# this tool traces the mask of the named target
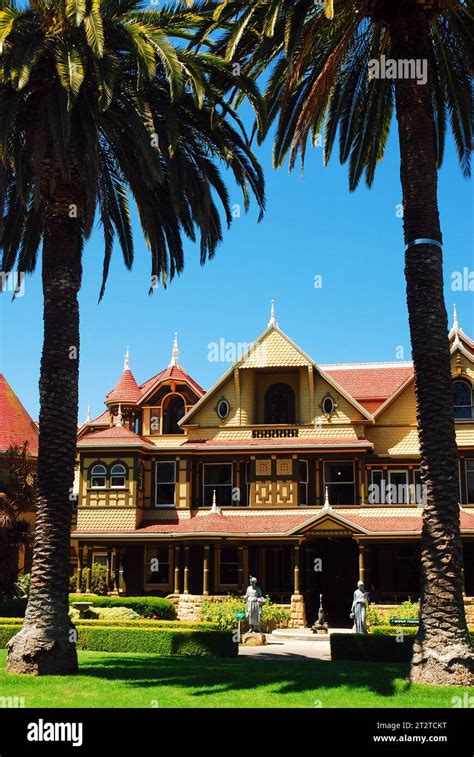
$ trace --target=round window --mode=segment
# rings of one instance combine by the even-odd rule
[[[218,402],[217,407],[217,413],[219,417],[221,420],[225,419],[228,415],[230,409],[228,401],[224,399],[222,399]]]
[[[324,399],[323,404],[323,412],[327,415],[332,415],[334,411],[335,407],[334,404],[334,400],[330,397],[329,396]]]

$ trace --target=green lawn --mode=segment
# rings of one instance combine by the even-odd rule
[[[5,668],[6,652],[0,649],[0,692],[2,696],[24,697],[25,707],[128,707],[161,707],[250,707],[273,708],[284,707],[307,708],[320,707],[331,708],[340,707],[361,708],[384,707],[451,707],[451,697],[463,694],[462,689],[412,685],[404,679],[406,671],[404,665],[384,663],[332,662],[315,660],[271,661],[253,658],[219,659],[164,657],[134,653],[79,652],[80,676],[36,678],[7,674]]]

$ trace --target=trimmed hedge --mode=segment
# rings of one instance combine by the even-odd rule
[[[0,648],[4,649],[7,643],[15,634],[19,632],[20,628],[20,624],[13,624],[11,625],[0,625]]]
[[[72,621],[74,626],[107,627],[133,628],[170,629],[174,628],[188,630],[219,630],[217,623],[198,621],[158,620],[145,619],[141,618],[136,620],[123,620],[115,619],[111,620],[93,619],[76,619]],[[22,625],[24,620],[23,618],[0,618],[0,625]]]
[[[385,662],[408,662],[411,658],[415,636],[417,632],[417,628],[399,628],[387,626],[380,626],[372,628],[370,634],[355,634],[351,633],[343,634],[330,634],[331,660],[345,660]],[[470,629],[471,641],[474,645],[474,629]],[[403,636],[400,636],[400,631],[403,631]]]
[[[399,636],[401,631],[405,636],[409,636],[411,637],[416,635],[418,628],[411,626],[403,627],[399,626],[383,625],[374,626],[369,629],[369,633],[373,635],[380,636]]]
[[[77,650],[150,653],[160,655],[174,655],[220,657],[235,657],[238,653],[238,645],[233,640],[232,633],[216,630],[200,630],[172,628],[158,628],[142,627],[138,628],[78,625]],[[0,624],[0,648],[4,648],[9,640],[19,631],[20,624]]]
[[[402,641],[398,641],[394,635],[357,634],[351,633],[334,633],[330,635],[331,660],[371,661],[382,662],[408,662],[411,658],[414,639],[414,635],[405,634]]]
[[[84,601],[90,602],[95,607],[107,608],[114,607],[126,607],[133,610],[143,617],[150,618],[155,614],[161,619],[174,619],[176,615],[175,608],[172,602],[166,598],[145,596],[141,597],[111,597],[86,594],[69,594],[69,603]]]
[[[6,618],[15,617],[24,617],[27,603],[27,597],[23,597],[21,598],[17,598],[0,602],[0,617]]]
[[[81,650],[117,652],[134,652],[151,653],[161,655],[174,655],[220,657],[235,657],[238,652],[238,645],[234,641],[230,632],[183,629],[120,628],[79,626],[77,648]]]
[[[402,631],[405,636],[415,636],[418,630],[418,627],[398,627],[381,625],[379,626],[375,626],[369,629],[370,634],[377,636],[396,636]],[[472,644],[474,645],[474,627],[469,627],[469,632]]]

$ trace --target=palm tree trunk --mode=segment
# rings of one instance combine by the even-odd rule
[[[443,291],[442,251],[436,244],[425,243],[413,246],[406,250],[405,267],[410,332],[415,374],[415,386],[422,478],[427,488],[427,503],[423,509],[420,624],[415,643],[410,676],[412,681],[439,684],[474,685],[474,657],[466,623],[462,586],[462,551],[458,497],[458,458],[455,435],[448,327]],[[406,244],[419,239],[442,241],[438,214],[436,147],[432,106],[428,87],[413,79],[396,79],[396,107],[401,158],[401,178],[404,206],[404,232]],[[428,61],[428,24],[420,7],[412,1],[409,12],[397,12],[391,27],[392,55],[395,59]]]
[[[78,404],[79,314],[77,295],[81,280],[81,239],[79,214],[75,214],[69,186],[58,181],[54,195],[45,211],[42,276],[44,300],[44,337],[40,377],[40,422],[38,468],[38,488],[34,550],[29,598],[23,628],[8,644],[8,670],[15,673],[42,674],[69,674],[77,672],[77,657],[75,643],[75,630],[68,616],[71,514],[73,502],[72,493],[76,447]]]

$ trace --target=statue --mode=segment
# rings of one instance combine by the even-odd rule
[[[358,581],[357,588],[354,593],[353,602],[350,615],[351,619],[354,619],[356,633],[361,633],[366,634],[368,633],[366,621],[366,616],[368,605],[368,593],[365,589],[363,581]]]
[[[254,577],[250,577],[250,583],[246,592],[246,614],[249,624],[249,633],[261,633],[261,621],[262,607],[266,600],[263,596],[261,589],[257,585],[257,579]]]
[[[325,615],[322,602],[323,595],[320,593],[320,603],[318,613],[318,617],[314,624],[313,623],[312,629],[313,633],[328,633],[328,624],[326,621]]]

